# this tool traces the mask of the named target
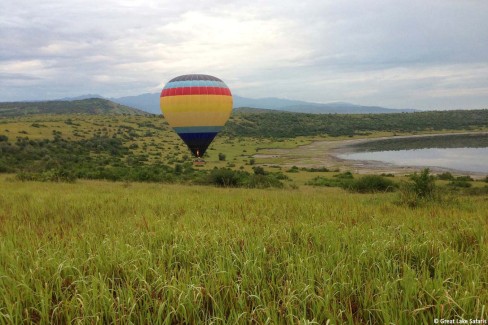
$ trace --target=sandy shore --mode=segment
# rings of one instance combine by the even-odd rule
[[[451,169],[432,166],[401,166],[373,160],[349,160],[340,158],[339,155],[355,151],[351,146],[355,144],[385,139],[416,138],[421,137],[444,136],[447,134],[431,134],[425,135],[400,136],[332,141],[316,141],[310,144],[291,149],[266,149],[265,153],[253,155],[256,158],[261,159],[264,164],[273,164],[289,167],[294,166],[312,168],[325,167],[329,169],[338,169],[342,171],[348,170],[352,172],[363,174],[375,174],[388,173],[402,175],[411,173],[427,167],[434,173],[440,173],[448,171],[454,174],[469,175],[478,178],[486,176],[485,173],[468,172]],[[461,133],[449,133],[449,135],[456,134],[487,134],[488,132],[480,132],[476,133],[465,132]],[[266,159],[271,162],[266,163]]]

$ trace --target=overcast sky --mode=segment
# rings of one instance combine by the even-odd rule
[[[309,0],[250,1],[214,0],[197,1],[135,0],[43,0],[37,1],[1,0],[0,8],[0,101],[51,99],[89,94],[117,97],[160,91],[166,82],[176,76],[189,73],[211,74],[224,80],[234,94],[249,97],[276,97],[321,102],[345,101],[358,104],[390,107],[427,109],[488,108],[488,0]]]

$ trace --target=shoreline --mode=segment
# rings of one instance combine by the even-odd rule
[[[361,143],[370,142],[388,139],[394,139],[428,137],[433,137],[451,135],[488,134],[485,130],[484,132],[467,132],[413,135],[399,136],[390,136],[374,138],[364,138],[332,141],[328,140],[318,140],[306,145],[303,145],[293,149],[270,149],[266,150],[266,154],[257,154],[252,157],[259,158],[284,159],[284,163],[279,164],[286,167],[290,167],[294,166],[312,168],[325,167],[329,169],[338,169],[342,171],[348,170],[360,174],[380,174],[382,173],[400,175],[408,174],[419,171],[425,168],[429,168],[434,173],[450,172],[457,175],[469,175],[475,178],[480,178],[485,177],[487,173],[458,170],[456,169],[433,166],[403,166],[376,160],[353,160],[341,158],[337,155],[355,152],[353,145]]]

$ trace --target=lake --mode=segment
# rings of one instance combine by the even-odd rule
[[[457,135],[435,136],[408,138],[408,137],[395,139],[395,138],[367,142],[354,145],[350,147],[352,152],[344,153],[337,156],[343,159],[356,160],[366,160],[379,161],[396,165],[405,166],[438,167],[470,172],[488,173],[488,134],[482,134],[480,135]]]

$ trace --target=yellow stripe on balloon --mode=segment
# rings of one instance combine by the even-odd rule
[[[166,96],[160,98],[160,102],[163,113],[166,118],[169,114],[179,112],[229,112],[229,115],[232,110],[232,96],[214,95],[181,95],[179,96]]]
[[[171,112],[167,114],[165,113],[164,117],[172,127],[181,127],[204,126],[222,126],[225,124],[231,113],[231,109],[227,112],[223,111],[219,112],[202,112],[198,113],[190,112]]]

